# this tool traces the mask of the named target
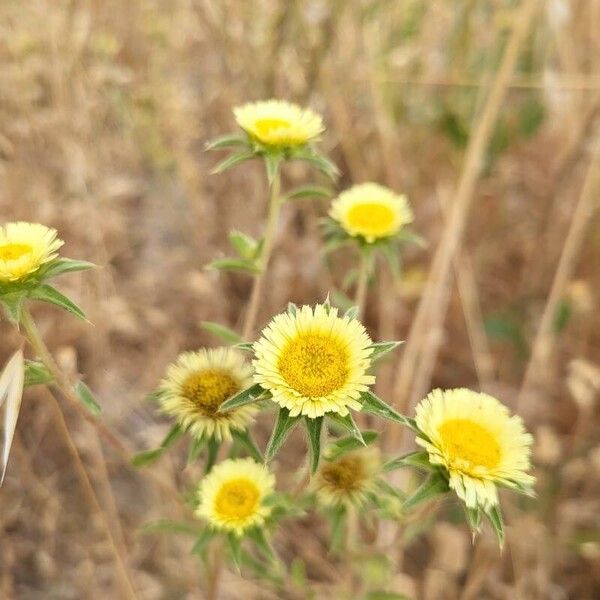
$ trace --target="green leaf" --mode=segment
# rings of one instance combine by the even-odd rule
[[[136,467],[143,467],[153,463],[161,457],[165,449],[161,447],[149,450],[140,452],[134,455],[131,460],[131,464]]]
[[[504,523],[502,513],[499,505],[493,505],[492,507],[485,511],[485,513],[489,520],[496,534],[501,551],[504,546],[505,538]]]
[[[36,385],[45,384],[52,382],[54,378],[50,372],[44,364],[40,362],[31,360],[25,360],[25,378],[24,383],[25,387]]]
[[[299,310],[297,305],[295,303],[289,302],[287,306],[287,313],[288,313],[293,316],[297,316],[296,315],[298,311]]]
[[[252,540],[263,555],[267,559],[274,562],[276,559],[275,554],[270,544],[265,535],[264,529],[260,527],[250,529],[247,533],[247,536]]]
[[[212,469],[216,462],[221,444],[222,443],[213,436],[209,438],[207,443],[208,447],[207,457],[205,467],[205,474],[208,474]]]
[[[195,536],[199,534],[199,529],[197,525],[181,521],[164,519],[151,522],[146,524],[140,528],[140,533],[145,534],[149,534],[166,532],[173,533],[182,533]]]
[[[76,394],[81,401],[91,413],[95,416],[99,416],[103,410],[95,398],[94,395],[88,386],[82,381],[79,381],[74,385],[74,390]]]
[[[415,451],[404,456],[393,459],[385,463],[383,467],[383,471],[387,472],[406,467],[412,467],[427,471],[435,469],[435,466],[430,463],[428,453],[425,451]]]
[[[263,462],[263,457],[260,451],[248,430],[233,430],[232,433],[233,438],[237,440],[245,449],[252,458],[258,462]]]
[[[449,490],[448,482],[439,474],[433,474],[403,503],[403,511],[408,511],[420,504],[447,493]]]
[[[17,292],[0,295],[0,302],[5,310],[7,316],[10,322],[17,325],[21,322],[21,319],[23,303],[26,297],[25,292]]]
[[[255,384],[250,387],[232,396],[224,402],[218,409],[218,413],[221,413],[247,405],[256,402],[264,392],[263,388],[259,384]]]
[[[355,422],[351,414],[349,413],[343,417],[336,413],[329,413],[327,416],[329,422],[332,422],[338,425],[344,430],[349,432],[362,446],[367,446],[360,429]]]
[[[258,242],[249,236],[237,230],[234,230],[229,233],[229,240],[231,244],[241,258],[248,261],[251,261],[257,258]]]
[[[370,391],[361,392],[362,407],[361,411],[389,420],[405,425],[416,431],[417,429],[414,420],[404,416],[399,413],[392,408]]]
[[[241,568],[241,540],[234,533],[229,533],[227,536],[227,544],[229,549],[230,557],[237,571],[239,572]]]
[[[288,200],[319,197],[324,198],[330,198],[333,192],[329,189],[321,186],[315,186],[307,185],[296,188],[286,195]]]
[[[61,308],[84,320],[87,320],[83,311],[73,302],[53,287],[47,284],[41,284],[30,291],[28,295],[29,298],[38,300],[52,304]]]
[[[313,418],[305,417],[305,424],[308,435],[309,449],[309,461],[311,473],[314,474],[318,468],[321,452],[321,435],[323,422],[324,418],[322,417]]]
[[[253,347],[253,343],[249,342],[242,342],[235,344],[235,346],[234,347],[243,351],[253,352],[254,351]]]
[[[339,175],[339,169],[331,160],[309,148],[305,148],[294,153],[292,158],[306,162],[317,168],[322,173],[334,181]]]
[[[387,342],[380,342],[374,343],[368,347],[374,350],[370,356],[370,360],[373,361],[377,360],[392,351],[405,342],[399,341],[391,341]]]
[[[202,321],[200,324],[202,328],[212,334],[230,344],[237,344],[241,339],[237,333],[231,329],[221,324],[209,321]]]
[[[45,265],[36,275],[42,279],[46,279],[67,273],[88,270],[94,268],[97,266],[90,262],[70,259],[66,258],[58,258]]]
[[[330,521],[331,519],[331,532],[329,549],[332,554],[340,554],[343,550],[345,546],[346,530],[346,509],[343,507],[336,507],[331,512]]]
[[[473,508],[468,507],[465,505],[463,505],[467,522],[474,536],[481,530],[481,511],[479,507]]]
[[[344,313],[344,317],[346,317],[350,319],[351,320],[355,320],[358,316],[359,311],[359,307],[357,306],[352,306]]]
[[[247,136],[238,134],[226,134],[213,139],[205,144],[205,150],[208,151],[216,149],[225,148],[233,146],[248,146],[248,140]]]
[[[187,464],[191,464],[197,460],[199,456],[206,444],[208,440],[202,436],[200,437],[193,437],[190,441],[188,449]]]
[[[327,460],[332,461],[347,453],[361,448],[374,442],[378,437],[378,433],[373,431],[362,431],[363,442],[352,436],[339,439],[329,445],[326,451]]]
[[[255,274],[260,273],[261,269],[252,262],[240,259],[225,258],[215,260],[208,264],[206,268],[211,268],[224,271],[237,271]]]
[[[394,592],[380,591],[371,591],[366,596],[365,600],[410,600],[408,596],[398,593]]]
[[[290,417],[288,408],[280,408],[275,425],[268,443],[265,455],[265,459],[269,461],[276,455],[288,436],[297,424],[300,418],[300,416]]]
[[[197,555],[202,555],[207,546],[211,542],[215,535],[214,531],[207,527],[202,532],[197,538],[191,550],[191,553]]]
[[[245,150],[238,153],[233,154],[228,157],[219,163],[217,165],[211,172],[213,174],[219,174],[248,160],[255,158],[255,153],[251,150]]]
[[[151,402],[159,402],[162,398],[165,392],[163,390],[159,388],[160,389],[156,389],[149,393],[145,396],[145,400]]]

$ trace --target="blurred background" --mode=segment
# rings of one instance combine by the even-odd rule
[[[259,236],[265,212],[267,191],[262,166],[255,161],[218,176],[209,173],[221,156],[202,151],[207,139],[235,130],[231,107],[247,101],[277,97],[308,105],[323,115],[328,128],[321,147],[342,169],[337,192],[356,182],[375,180],[407,194],[417,215],[413,228],[428,244],[406,249],[401,279],[395,280],[382,262],[370,290],[365,322],[373,339],[407,339],[407,344],[380,369],[377,393],[405,411],[433,386],[486,389],[520,412],[536,437],[537,500],[506,499],[508,544],[501,555],[489,530],[473,544],[456,504],[405,525],[388,549],[341,561],[327,556],[327,527],[314,514],[286,527],[274,544],[293,572],[282,591],[226,572],[220,598],[354,598],[387,599],[594,599],[600,597],[600,318],[599,136],[600,94],[600,0],[366,0],[212,1],[208,0],[0,0],[0,221],[31,220],[58,228],[66,256],[97,262],[96,272],[64,277],[58,286],[84,306],[93,326],[41,305],[33,308],[48,343],[67,372],[83,374],[103,405],[103,421],[136,451],[157,446],[169,425],[144,399],[179,351],[220,343],[199,324],[206,319],[239,328],[251,283],[248,276],[205,270],[206,263],[230,253],[226,235],[232,227]],[[0,598],[25,600],[120,598],[118,576],[99,518],[78,475],[56,406],[39,386],[26,392],[7,477],[0,492]],[[65,405],[66,418],[123,553],[141,600],[202,598],[199,566],[185,538],[140,535],[139,528],[152,519],[182,516],[177,502],[132,469]],[[327,213],[327,202],[306,200],[285,206],[259,322],[261,326],[290,301],[312,303],[344,287],[355,257],[349,250],[324,258],[318,220]],[[149,470],[184,491],[197,480],[200,471],[184,467],[185,450],[171,452]],[[0,324],[0,358],[5,361],[22,339],[4,320]],[[278,463],[285,482],[286,465],[297,465],[306,450],[296,437]],[[286,167],[284,185],[319,180],[301,164]],[[449,272],[438,272],[440,243],[453,243]],[[392,433],[386,440],[388,452],[397,454],[411,444]],[[510,70],[502,71],[515,30],[521,37]],[[475,186],[457,213],[458,190],[471,180]],[[495,84],[505,93],[495,108],[488,100]],[[262,444],[268,432],[268,418],[257,431]]]

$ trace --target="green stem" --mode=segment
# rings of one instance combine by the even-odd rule
[[[264,284],[267,269],[273,248],[274,242],[274,237],[282,203],[280,196],[280,172],[278,168],[274,176],[270,189],[270,195],[269,206],[262,250],[260,260],[261,272],[255,276],[245,320],[242,334],[242,338],[247,341],[253,335]]]
[[[354,302],[358,309],[358,315],[359,319],[363,316],[366,302],[368,288],[368,284],[372,261],[371,254],[368,250],[361,249],[360,254],[360,261],[358,267],[358,272]]]

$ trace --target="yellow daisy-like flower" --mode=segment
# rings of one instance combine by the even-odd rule
[[[265,466],[257,463],[248,457],[244,459],[229,459],[219,464],[204,478],[199,487],[199,504],[196,510],[196,515],[207,520],[211,526],[222,531],[234,533],[240,537],[249,528],[262,526],[272,510],[265,503],[265,499],[274,491],[275,479]]]
[[[36,272],[45,264],[57,257],[57,252],[64,242],[58,239],[56,230],[37,223],[13,222],[0,227],[0,281],[9,282],[19,281]]]
[[[413,214],[407,199],[404,195],[397,195],[392,190],[374,183],[365,183],[354,186],[343,192],[333,201],[329,214],[351,236],[361,236],[369,243],[395,235],[405,225],[413,221]]]
[[[322,118],[311,110],[281,100],[269,100],[253,103],[249,103],[234,109],[234,116],[239,126],[251,137],[264,145],[281,148],[302,146],[313,140],[317,139],[324,130]]]
[[[284,313],[276,316],[263,331],[261,339],[254,344],[255,359],[253,363],[255,370],[254,381],[271,392],[273,401],[290,410],[290,416],[305,415],[311,418],[317,418],[330,411],[346,417],[349,408],[359,410],[362,404],[358,401],[361,392],[366,391],[376,378],[367,374],[372,352],[371,341],[363,325],[358,321],[345,316],[339,318],[337,309],[318,304],[314,309],[305,305],[294,314]]]
[[[324,504],[330,506],[346,506],[350,505],[359,506],[365,503],[368,494],[376,490],[376,479],[380,469],[379,452],[373,448],[368,448],[345,454],[333,461],[323,462],[312,481],[311,485],[316,492],[318,499]]]
[[[521,417],[510,415],[507,407],[491,396],[466,389],[436,390],[431,392],[416,408],[416,425],[430,440],[417,437],[417,443],[426,449],[432,464],[441,465],[448,471],[450,486],[468,507],[488,509],[498,503],[496,484],[522,490],[532,486],[534,478],[526,472],[530,469],[530,447],[532,443],[532,436],[526,432]]]
[[[178,357],[177,361],[168,367],[165,379],[161,383],[159,389],[161,393],[160,399],[161,407],[165,413],[175,418],[184,429],[188,429],[196,437],[213,436],[218,440],[231,439],[231,430],[246,430],[257,408],[250,406],[244,406],[228,411],[218,412],[220,405],[227,399],[251,385],[252,381],[252,370],[239,353],[230,348],[215,348],[183,353]]]

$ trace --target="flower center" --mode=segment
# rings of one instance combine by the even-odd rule
[[[284,119],[272,118],[264,118],[256,121],[255,126],[256,130],[260,138],[267,137],[276,130],[290,128],[290,122]]]
[[[0,246],[0,259],[5,261],[16,260],[27,254],[32,253],[32,247],[26,244],[13,243],[9,243]]]
[[[243,519],[248,517],[255,512],[259,501],[260,495],[259,489],[253,481],[245,478],[237,478],[224,483],[219,490],[215,499],[215,510],[222,518],[229,519]]]
[[[340,388],[346,383],[349,372],[349,357],[347,349],[338,341],[330,336],[313,333],[305,333],[292,340],[284,347],[278,362],[278,369],[289,386],[305,397],[323,397]]]
[[[501,448],[494,436],[486,429],[478,424],[466,419],[450,419],[442,424],[439,429],[439,433],[442,439],[444,447],[452,466],[457,468],[468,469],[476,467],[483,467],[491,469],[497,466],[501,456]]]
[[[338,491],[351,492],[359,489],[365,478],[365,472],[363,462],[357,457],[344,457],[333,463],[325,464],[322,468],[321,473],[323,480],[333,488]]]
[[[214,416],[222,403],[234,394],[240,391],[240,384],[227,372],[220,369],[210,369],[191,374],[184,382],[182,386],[182,395],[195,404],[200,411],[207,416]]]
[[[350,225],[358,231],[365,234],[378,235],[387,234],[393,224],[395,215],[393,210],[388,206],[373,202],[364,202],[353,206],[348,210],[347,218]]]

